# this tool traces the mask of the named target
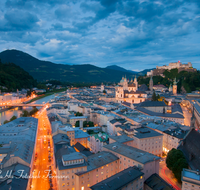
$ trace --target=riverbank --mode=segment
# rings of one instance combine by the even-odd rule
[[[37,96],[39,97],[34,98],[28,102],[26,103],[30,103],[36,101],[40,99],[54,94],[54,92],[50,92],[52,93],[47,93],[43,95]]]
[[[37,97],[32,99],[32,100],[28,102],[26,103],[30,103],[45,97],[52,95],[56,93],[60,93],[61,92],[66,91],[66,89],[58,89],[60,90],[55,90],[51,92],[46,93],[42,95],[40,95]]]
[[[10,110],[8,109],[13,109],[11,108],[3,108],[5,109],[1,109],[0,112],[0,113]]]

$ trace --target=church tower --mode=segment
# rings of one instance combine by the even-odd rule
[[[102,82],[101,87],[101,92],[105,91],[104,90],[104,86]]]
[[[173,84],[173,95],[177,95],[177,82],[175,77]]]
[[[172,92],[173,91],[171,83],[169,87],[169,92]]]
[[[152,74],[149,82],[149,88],[152,93],[153,91],[153,81]]]
[[[195,119],[196,121],[194,114],[194,104],[193,106],[193,113],[191,119],[190,125],[190,129],[195,129]]]
[[[136,88],[136,92],[138,89],[138,84],[136,75],[135,76],[134,81]]]
[[[126,75],[123,82],[123,88],[124,90],[128,90],[128,82],[126,78]]]

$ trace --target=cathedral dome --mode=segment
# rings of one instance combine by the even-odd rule
[[[135,83],[130,83],[129,82],[128,87],[136,87]]]

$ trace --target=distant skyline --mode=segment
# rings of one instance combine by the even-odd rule
[[[174,1],[168,0],[100,0],[27,0],[0,0],[0,52],[9,49],[15,49],[23,51],[41,60],[47,60],[55,63],[70,64],[92,64],[101,67],[105,67],[109,65],[117,65],[129,70],[138,71],[155,67],[179,61],[183,63],[191,62],[195,68],[200,69],[200,1],[194,0],[178,0]]]

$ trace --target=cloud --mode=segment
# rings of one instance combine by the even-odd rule
[[[29,53],[41,59],[49,60],[56,63],[79,64],[92,64],[103,67],[110,65],[116,64],[131,70],[140,70],[148,68],[152,68],[158,65],[167,64],[172,61],[180,60],[184,63],[191,61],[196,67],[200,69],[199,58],[200,60],[200,24],[200,1],[192,0],[176,0],[178,1],[165,0],[72,0],[0,0],[0,50],[7,48],[15,48]]]
[[[33,28],[38,26],[37,22],[39,21],[38,17],[34,14],[28,12],[26,11],[12,10],[7,12],[6,12],[4,16],[4,19],[2,19],[3,25],[1,28],[1,30],[10,31],[20,31],[33,29]]]

